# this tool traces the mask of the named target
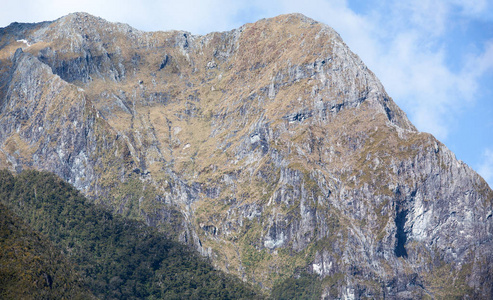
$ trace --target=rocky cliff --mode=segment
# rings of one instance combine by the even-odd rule
[[[358,298],[493,297],[493,192],[484,180],[431,135],[418,132],[384,90],[377,78],[330,27],[298,14],[285,15],[248,24],[231,31],[198,36],[187,32],[143,32],[123,24],[111,23],[84,13],[74,13],[52,22],[11,25],[0,30],[0,165],[18,171],[27,167],[53,171],[94,200],[122,214],[142,220],[193,246],[212,259],[217,267],[268,289],[288,278],[307,272],[319,275],[323,289],[321,298]]]

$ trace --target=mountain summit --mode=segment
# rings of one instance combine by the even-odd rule
[[[32,168],[52,171],[84,193],[96,203],[156,227],[210,257],[217,267],[274,292],[293,281],[309,278],[320,286],[320,299],[456,297],[493,297],[493,192],[484,180],[430,134],[418,132],[385,91],[378,79],[346,45],[333,29],[297,13],[258,21],[227,32],[216,32],[201,36],[182,31],[142,32],[124,24],[108,22],[84,13],[75,13],[51,22],[35,24],[14,23],[0,31],[0,167],[18,171]]]

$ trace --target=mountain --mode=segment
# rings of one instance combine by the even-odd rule
[[[100,205],[128,217],[141,220],[180,241],[192,245],[215,263],[216,267],[276,293],[296,283],[311,282],[322,298],[408,298],[493,297],[493,192],[486,182],[430,134],[418,132],[374,75],[331,28],[299,14],[281,15],[229,31],[199,36],[184,31],[142,32],[124,24],[111,23],[84,13],[74,13],[52,22],[33,24],[14,23],[0,31],[0,166],[12,170],[35,169],[52,171]]]

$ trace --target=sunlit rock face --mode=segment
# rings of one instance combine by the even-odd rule
[[[184,31],[142,32],[127,25],[111,23],[81,12],[51,22],[11,25],[0,30],[0,165],[18,171],[29,168],[50,170],[78,188],[96,202],[122,214],[142,220],[197,248],[202,254],[210,257],[216,266],[267,289],[286,278],[305,272],[318,274],[323,283],[323,298],[406,298],[470,296],[484,298],[492,297],[493,193],[484,180],[431,135],[418,132],[384,90],[377,78],[330,27],[298,14],[266,19],[226,32],[198,36]]]

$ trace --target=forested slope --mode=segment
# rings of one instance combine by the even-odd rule
[[[12,214],[7,207],[0,203],[0,299],[86,299],[94,298],[78,275],[71,264],[60,252],[56,247],[44,237],[31,229],[20,219]]]
[[[39,292],[40,298],[63,298],[68,293],[73,298],[73,292],[82,293],[79,282],[74,278],[72,269],[81,274],[83,280],[98,298],[107,299],[141,299],[145,298],[188,299],[228,299],[261,298],[251,287],[233,276],[215,270],[209,262],[187,247],[167,238],[162,234],[140,222],[113,215],[109,212],[90,203],[74,188],[49,172],[25,171],[16,177],[7,171],[0,171],[0,199],[10,209],[2,209],[1,222],[2,261],[0,278],[2,295],[12,296],[17,291],[30,295],[31,291],[36,288],[42,288]],[[29,230],[20,219],[12,215],[11,210],[16,214],[41,234]],[[66,260],[61,253],[68,257],[72,268],[67,270],[62,267]],[[47,284],[49,289],[58,289],[56,297],[45,291]],[[57,251],[45,237],[57,246]],[[20,239],[21,244],[17,245],[15,241]],[[12,251],[17,251],[15,255],[11,255]]]

